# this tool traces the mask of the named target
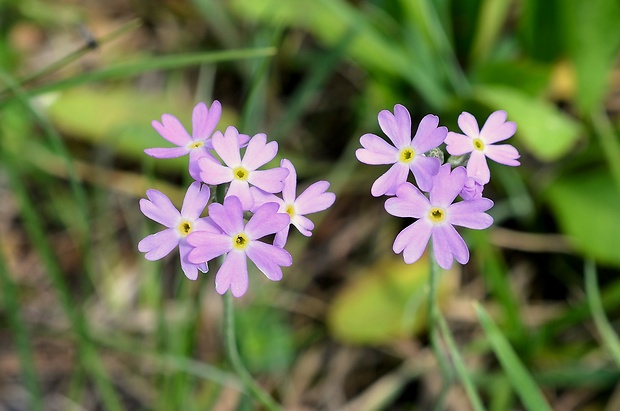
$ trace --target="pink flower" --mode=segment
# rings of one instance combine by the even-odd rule
[[[450,268],[454,258],[463,265],[469,261],[469,251],[465,242],[452,225],[461,226],[474,229],[484,229],[489,227],[493,221],[492,217],[484,212],[491,208],[493,204],[491,200],[484,198],[475,199],[452,204],[456,197],[462,189],[468,177],[466,171],[463,167],[457,167],[450,173],[450,165],[446,164],[442,166],[434,179],[433,187],[428,198],[410,183],[404,183],[398,189],[395,197],[388,199],[385,204],[385,208],[388,213],[398,217],[411,217],[419,219],[400,232],[394,241],[393,249],[396,254],[403,252],[404,260],[408,265],[418,260],[423,253],[430,238],[432,237],[434,256],[439,265],[445,269]]]
[[[151,124],[159,134],[165,139],[177,146],[172,148],[150,148],[145,150],[145,153],[156,158],[170,158],[179,157],[189,153],[194,150],[203,155],[209,155],[208,150],[213,149],[210,139],[220,119],[222,111],[221,104],[215,99],[209,110],[204,102],[200,102],[194,107],[192,115],[192,135],[191,137],[177,118],[169,114],[163,114],[161,123],[155,120]]]
[[[251,188],[251,192],[254,199],[254,208],[257,208],[263,204],[270,202],[274,202],[279,204],[279,213],[287,213],[290,217],[290,223],[296,227],[304,236],[311,236],[314,225],[305,215],[323,211],[330,207],[335,201],[335,194],[330,192],[326,192],[330,184],[326,181],[320,181],[311,185],[296,198],[296,190],[297,180],[296,171],[292,163],[288,159],[283,159],[280,166],[290,171],[284,181],[284,186],[282,192],[282,199],[272,194],[267,193],[254,187]],[[279,247],[284,247],[287,240],[290,224],[276,234],[274,244]]]
[[[202,264],[218,256],[226,254],[224,261],[216,276],[216,290],[219,294],[223,294],[230,288],[234,297],[239,297],[244,295],[248,287],[248,280],[247,257],[272,281],[279,281],[282,277],[281,266],[289,266],[293,263],[291,255],[283,249],[257,240],[281,230],[288,226],[290,220],[288,214],[278,213],[278,203],[267,203],[258,208],[244,227],[243,210],[240,200],[235,196],[229,196],[224,200],[224,204],[212,203],[209,207],[209,214],[215,223],[221,228],[222,232],[218,233],[207,231],[197,231],[188,236],[188,243],[195,247],[189,254],[188,260],[195,264]]]
[[[432,187],[432,178],[438,171],[441,163],[439,159],[434,157],[427,157],[423,154],[440,145],[447,136],[447,127],[438,127],[439,121],[438,117],[430,114],[424,117],[420,123],[413,139],[411,137],[411,120],[408,110],[403,106],[398,104],[394,106],[394,114],[385,109],[378,114],[379,125],[394,145],[390,145],[383,139],[373,134],[364,134],[359,140],[364,148],[356,150],[356,156],[360,162],[373,165],[393,164],[391,168],[374,182],[371,189],[371,194],[376,197],[386,194],[394,195],[399,185],[407,181],[409,170],[413,173],[417,185],[424,191],[429,191]]]
[[[175,247],[179,247],[182,268],[188,279],[197,280],[198,271],[207,272],[207,266],[205,262],[195,264],[188,261],[187,257],[191,249],[187,242],[187,236],[194,231],[206,230],[212,232],[219,232],[219,227],[215,226],[209,217],[199,218],[209,200],[210,192],[208,186],[203,186],[198,182],[194,182],[189,187],[186,193],[180,213],[163,193],[153,189],[147,190],[148,200],[140,199],[140,208],[145,216],[167,227],[167,229],[148,236],[139,242],[138,247],[139,251],[146,253],[145,258],[151,261],[158,260],[169,254]]]
[[[487,157],[496,162],[511,166],[517,166],[521,164],[517,160],[520,156],[518,152],[513,146],[507,144],[497,145],[493,144],[510,138],[516,131],[516,123],[506,121],[507,113],[500,110],[492,113],[484,124],[483,128],[479,131],[478,124],[474,116],[466,112],[461,113],[458,119],[459,127],[466,135],[449,131],[446,141],[446,150],[452,155],[458,156],[471,153],[467,166],[468,176],[473,177],[481,184],[487,184],[490,180],[490,173],[486,159]]]
[[[461,198],[464,200],[470,200],[475,199],[482,198],[482,193],[485,185],[479,183],[476,179],[472,177],[468,177],[465,183],[463,188],[460,193]]]
[[[217,185],[231,182],[226,197],[235,196],[239,199],[244,210],[251,210],[254,200],[249,188],[250,184],[268,193],[276,193],[281,191],[284,185],[283,181],[289,171],[283,167],[266,170],[256,170],[260,167],[272,160],[277,154],[278,146],[276,142],[266,142],[266,135],[262,133],[258,134],[251,138],[247,146],[243,159],[240,154],[239,133],[235,127],[229,126],[223,134],[218,131],[214,133],[212,140],[215,152],[219,155],[225,164],[225,166],[210,158],[202,158],[197,161],[200,168],[200,179],[207,184]]]

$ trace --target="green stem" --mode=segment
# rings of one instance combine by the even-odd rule
[[[437,302],[437,292],[439,277],[441,273],[440,269],[434,257],[432,243],[429,247],[429,259],[430,263],[428,309],[428,325],[431,348],[437,360],[443,380],[442,388],[437,400],[435,407],[436,410],[442,409],[449,389],[452,384],[453,377],[452,372],[442,348],[440,335],[436,325],[439,312]]]
[[[587,298],[597,330],[598,330],[604,344],[610,353],[616,363],[620,368],[620,340],[614,330],[606,316],[604,308],[601,300],[597,277],[597,273],[596,266],[593,260],[586,260],[585,267],[585,287]]]
[[[440,398],[445,397],[447,387],[451,384],[453,377],[452,371],[450,367],[440,344],[442,337],[446,344],[448,353],[453,363],[454,368],[468,396],[472,406],[475,411],[483,411],[485,409],[466,368],[452,334],[437,304],[437,291],[439,278],[441,270],[434,256],[431,243],[429,254],[430,264],[430,274],[429,283],[430,287],[429,304],[429,329],[431,341],[431,345],[439,364],[444,380],[444,384]],[[438,402],[435,408],[438,409],[443,400]]]
[[[252,397],[263,405],[267,409],[271,411],[282,410],[280,406],[268,393],[263,390],[251,376],[244,366],[242,362],[237,348],[236,341],[234,323],[234,307],[232,294],[228,291],[224,296],[224,322],[225,342],[228,356],[232,366],[248,392]]]

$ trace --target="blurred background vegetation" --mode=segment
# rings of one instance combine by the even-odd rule
[[[153,161],[141,150],[166,144],[149,124],[167,112],[189,125],[193,104],[220,100],[225,108],[220,128],[232,123],[247,134],[265,132],[280,145],[279,157],[293,160],[303,186],[320,179],[330,180],[338,201],[315,219],[316,229],[312,238],[291,235],[289,249],[295,259],[281,283],[270,283],[258,272],[251,273],[249,294],[236,301],[239,344],[244,361],[260,382],[287,410],[389,410],[471,409],[457,378],[443,382],[428,343],[424,312],[428,261],[408,266],[390,250],[395,236],[405,223],[384,213],[383,200],[370,197],[370,185],[384,169],[359,164],[353,155],[362,133],[380,133],[376,114],[400,102],[410,109],[415,124],[427,113],[439,115],[441,124],[457,132],[456,118],[464,109],[482,120],[500,108],[519,126],[512,142],[521,152],[521,168],[495,167],[484,195],[494,200],[494,227],[484,232],[463,232],[473,254],[470,263],[443,274],[439,302],[487,408],[491,410],[533,409],[521,391],[520,378],[532,378],[554,410],[620,410],[620,346],[616,333],[620,324],[620,65],[620,5],[617,0],[285,0],[1,0],[0,13],[0,410],[223,410],[256,408],[232,373],[223,353],[220,296],[215,293],[212,272],[191,283],[184,277],[174,256],[152,264],[137,252],[137,241],[159,228],[139,213],[138,202],[148,188],[160,188],[178,205],[189,182],[185,159]],[[474,300],[487,310],[498,328],[476,315]],[[511,357],[497,339],[508,341],[517,357]],[[516,372],[515,359],[527,369],[527,376]]]

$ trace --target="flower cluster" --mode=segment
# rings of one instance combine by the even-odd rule
[[[335,202],[335,195],[327,191],[330,183],[323,181],[314,183],[296,197],[297,178],[295,168],[290,161],[283,159],[280,167],[261,169],[277,156],[278,146],[276,142],[267,142],[267,136],[261,132],[252,137],[242,134],[233,126],[227,127],[224,133],[216,130],[222,111],[220,103],[215,100],[209,109],[204,102],[196,105],[193,111],[191,136],[176,117],[164,113],[161,122],[153,121],[152,125],[161,136],[177,147],[170,148],[151,148],[144,151],[154,158],[172,158],[189,154],[188,172],[195,181],[188,187],[180,213],[165,194],[153,189],[147,191],[147,198],[140,201],[140,210],[149,218],[165,226],[165,230],[149,235],[139,242],[138,247],[148,260],[158,260],[167,255],[178,246],[182,270],[190,280],[198,279],[198,271],[207,272],[209,261],[220,256],[225,256],[215,278],[216,291],[223,295],[229,288],[235,298],[244,295],[248,287],[248,258],[271,280],[277,281],[282,278],[282,267],[292,266],[292,257],[284,248],[288,237],[289,226],[294,225],[304,236],[310,236],[314,225],[305,215],[325,210]],[[226,191],[222,203],[211,200],[211,186],[222,186]],[[273,244],[260,240],[275,233]],[[200,217],[207,207],[209,216]]]
[[[483,188],[490,180],[487,158],[499,163],[512,166],[519,166],[519,154],[513,146],[506,144],[494,144],[511,137],[516,131],[516,123],[507,121],[507,113],[499,110],[491,114],[480,131],[477,121],[471,114],[464,112],[458,117],[458,124],[463,133],[449,132],[447,128],[439,125],[439,117],[429,114],[422,119],[413,138],[411,138],[411,116],[404,106],[397,104],[393,113],[387,110],[381,111],[378,116],[379,126],[393,144],[374,134],[365,134],[359,139],[363,148],[356,150],[356,157],[363,163],[374,165],[392,165],[389,169],[373,183],[370,193],[376,197],[383,195],[394,196],[385,201],[385,209],[389,214],[399,217],[410,217],[418,219],[399,233],[394,242],[393,249],[395,253],[403,253],[404,261],[410,265],[421,257],[431,238],[436,262],[444,269],[450,268],[455,258],[461,265],[469,261],[469,251],[463,239],[453,226],[459,226],[475,229],[486,229],[493,223],[492,217],[486,213],[493,205],[492,200],[482,197]],[[463,156],[458,159],[467,163],[466,168],[457,165],[453,170],[449,163],[442,164],[443,154],[438,147],[446,143],[446,151],[453,156]],[[408,182],[410,170],[417,185]],[[455,202],[459,195],[463,201]]]

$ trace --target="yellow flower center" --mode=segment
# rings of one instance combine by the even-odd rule
[[[483,150],[485,146],[484,142],[481,139],[477,138],[473,140],[473,145],[476,150]]]
[[[407,163],[411,162],[414,158],[416,154],[414,150],[410,147],[408,147],[401,150],[399,156],[399,160],[402,162]]]
[[[446,213],[444,209],[438,207],[434,207],[429,211],[429,216],[432,222],[437,223],[441,222],[441,221],[445,220]]]
[[[200,140],[192,142],[189,146],[189,149],[193,149],[198,148],[204,146],[204,141]]]
[[[294,217],[296,213],[295,210],[294,205],[290,204],[287,204],[285,208],[285,212],[292,218]]]
[[[233,248],[237,250],[244,250],[247,246],[249,244],[249,240],[246,234],[244,233],[239,233],[233,237]]]
[[[190,221],[186,220],[182,220],[177,227],[178,232],[184,237],[188,235],[192,230],[193,229],[192,224]]]
[[[249,171],[244,168],[240,166],[236,168],[233,171],[234,178],[238,179],[239,180],[245,181],[248,179],[249,175]]]

